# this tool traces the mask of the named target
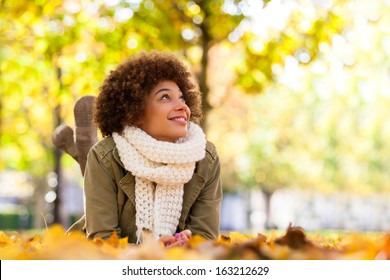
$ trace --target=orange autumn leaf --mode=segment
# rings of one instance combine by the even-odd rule
[[[203,237],[199,235],[195,235],[189,240],[188,244],[190,247],[195,248],[199,246],[199,244],[200,244],[206,241],[207,240]]]
[[[215,240],[207,240],[200,236],[194,235],[186,245],[179,247],[165,248],[162,243],[152,238],[146,239],[139,245],[129,244],[127,238],[121,238],[115,233],[108,239],[97,238],[93,240],[87,239],[83,233],[76,232],[66,235],[63,226],[55,225],[50,227],[40,235],[26,236],[20,233],[15,233],[8,234],[0,231],[0,259],[130,259],[155,260],[159,259],[176,260],[219,259],[343,259],[390,259],[390,234],[379,234],[350,233],[342,235],[333,234],[325,237],[307,234],[302,228],[290,226],[285,233],[272,234],[268,237],[263,234],[249,234],[234,232],[220,236]]]
[[[174,247],[168,248],[165,250],[164,259],[171,260],[201,260],[206,258],[200,253],[197,250],[193,250],[183,246],[184,247]]]
[[[230,232],[229,236],[222,235],[217,239],[218,243],[223,244],[227,246],[238,244],[245,242],[249,239],[252,239],[256,237],[256,235],[254,234],[244,234],[237,232]]]
[[[38,250],[42,248],[41,237],[39,236],[35,236],[27,240],[29,241],[25,243],[24,248],[26,250],[33,250],[38,249]]]
[[[0,231],[0,246],[4,246],[12,244],[12,241],[10,237],[6,235],[3,231]]]
[[[376,259],[385,260],[390,260],[390,234],[387,234],[384,238],[384,243],[376,257]]]

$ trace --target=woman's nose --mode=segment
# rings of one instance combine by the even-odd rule
[[[190,109],[187,105],[182,99],[180,99],[176,100],[176,101],[174,109],[177,111],[181,111],[186,112],[187,115],[189,116],[191,113]]]
[[[188,107],[185,102],[181,99],[176,99],[175,105],[175,109],[178,110],[184,110],[188,109]]]

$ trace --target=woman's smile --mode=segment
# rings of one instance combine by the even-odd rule
[[[178,116],[171,118],[170,119],[170,120],[175,122],[181,125],[187,125],[187,118],[184,114],[183,116]]]

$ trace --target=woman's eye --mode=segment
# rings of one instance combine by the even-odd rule
[[[186,102],[185,96],[183,95],[179,98],[184,102]]]
[[[161,99],[164,100],[165,100],[169,99],[169,95],[167,94],[163,94],[165,95],[162,95]]]

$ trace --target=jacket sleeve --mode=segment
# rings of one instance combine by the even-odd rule
[[[84,193],[85,207],[86,229],[87,237],[92,239],[97,237],[108,238],[115,230],[120,237],[120,230],[118,224],[118,211],[117,194],[118,190],[113,173],[106,167],[96,150],[91,149],[88,155],[84,179]]]
[[[219,236],[220,216],[220,206],[222,199],[222,186],[220,178],[220,162],[214,146],[213,147],[213,151],[209,157],[208,168],[208,175],[205,182],[205,186],[199,194],[190,211],[188,218],[186,227],[195,235],[200,235],[208,239],[215,239]]]

